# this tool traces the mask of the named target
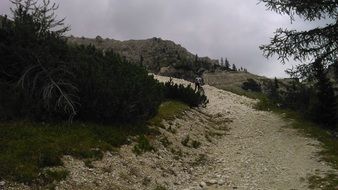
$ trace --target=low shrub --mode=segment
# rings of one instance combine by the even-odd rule
[[[40,30],[41,25],[40,21],[45,19],[40,18],[41,14],[37,14],[40,10],[36,10],[31,7],[24,7],[15,11],[13,21],[6,20],[0,30],[0,57],[1,63],[0,74],[0,120],[15,120],[26,119],[34,121],[59,121],[72,120],[91,121],[103,123],[124,122],[135,122],[144,121],[155,115],[160,104],[163,100],[163,91],[160,84],[150,76],[144,68],[128,62],[112,51],[103,52],[92,46],[77,46],[68,44],[62,32],[58,33],[48,30]]]
[[[195,140],[193,141],[192,142],[192,147],[196,149],[200,147],[201,146],[201,142]]]
[[[157,115],[148,121],[148,124],[164,128],[163,124],[162,123],[163,120],[167,120],[168,121],[173,120],[178,117],[183,115],[185,111],[189,109],[189,107],[185,104],[181,102],[177,101],[169,100],[171,101],[166,101],[162,103],[159,107],[159,109]]]
[[[69,174],[69,171],[62,169],[58,169],[60,170],[46,170],[43,176],[43,179],[44,183],[48,184],[54,182],[52,181],[56,181],[58,182],[63,180],[66,179]]]
[[[180,101],[184,103],[185,103],[191,107],[196,107],[202,104],[206,104],[207,102],[207,97],[204,95],[200,94],[200,93],[195,91],[191,86],[192,85],[185,86],[181,84],[175,84],[171,81],[167,81],[169,82],[164,83],[164,97],[168,99],[171,99]]]
[[[150,143],[148,139],[148,138],[143,135],[140,135],[138,138],[137,143],[134,147],[133,152],[139,155],[140,154],[144,153],[145,152],[154,150],[154,148]]]
[[[247,81],[242,84],[242,89],[246,90],[250,90],[254,92],[260,92],[262,91],[261,86],[261,85],[257,83],[254,79],[247,79]]]
[[[152,75],[150,77],[145,69],[136,65],[130,63],[121,59],[120,56],[111,51],[106,52],[104,57],[99,49],[98,51],[93,47],[78,47],[77,50],[79,60],[74,68],[74,72],[76,76],[76,81],[79,91],[80,103],[78,116],[82,120],[101,121],[110,122],[117,122],[144,121],[155,115],[159,106],[163,100],[163,95],[161,86],[158,81],[154,80]]]

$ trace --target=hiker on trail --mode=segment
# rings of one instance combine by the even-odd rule
[[[198,76],[195,78],[195,87],[194,91],[196,92],[196,90],[199,91],[203,83],[203,81],[202,77]]]

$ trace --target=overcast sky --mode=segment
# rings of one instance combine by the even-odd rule
[[[99,35],[105,38],[111,38],[119,40],[138,39],[143,39],[155,37],[159,37],[173,41],[180,44],[191,52],[200,56],[207,56],[214,59],[220,59],[220,57],[227,57],[231,64],[233,63],[240,67],[242,66],[248,69],[250,72],[271,77],[286,77],[284,70],[292,64],[283,65],[274,59],[267,59],[262,56],[262,52],[259,49],[259,45],[268,43],[274,32],[278,27],[304,29],[311,27],[312,23],[297,22],[291,25],[289,17],[285,16],[281,16],[273,12],[267,11],[263,3],[257,4],[259,0],[94,0],[55,0],[60,6],[57,12],[59,17],[66,17],[66,23],[71,25],[71,29],[70,34],[77,36],[94,37]],[[9,14],[9,8],[11,5],[8,0],[0,0],[0,14]]]

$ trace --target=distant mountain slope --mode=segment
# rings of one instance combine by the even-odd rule
[[[105,50],[112,49],[120,54],[128,60],[134,63],[141,64],[143,65],[151,72],[157,73],[168,76],[172,76],[190,79],[196,74],[206,70],[212,71],[218,68],[218,60],[213,60],[207,57],[199,57],[191,53],[180,45],[168,40],[163,40],[160,38],[154,38],[142,40],[132,40],[122,41],[111,39],[103,39],[99,36],[94,39],[87,38],[71,37],[68,38],[69,43],[87,45],[91,44],[98,48]]]
[[[247,79],[253,79],[259,82],[261,81],[268,80],[270,80],[268,78],[256,75],[246,72],[228,72],[224,71],[226,72],[206,73],[203,76],[206,83],[213,86],[217,87],[221,89],[225,89],[228,87],[236,85],[237,86],[241,86],[243,82],[247,81]]]

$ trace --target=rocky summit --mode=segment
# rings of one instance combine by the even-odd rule
[[[214,60],[207,57],[200,57],[191,53],[186,49],[180,45],[175,43],[172,41],[154,37],[154,38],[142,40],[133,40],[121,41],[107,38],[105,39],[99,36],[93,39],[82,37],[74,37],[72,36],[68,38],[68,42],[72,44],[88,45],[92,45],[104,51],[108,50],[112,50],[119,54],[124,58],[131,62],[145,66],[149,72],[151,72],[166,76],[170,76],[187,79],[192,79],[196,74],[200,74],[204,71],[214,71],[219,69],[218,60]]]

